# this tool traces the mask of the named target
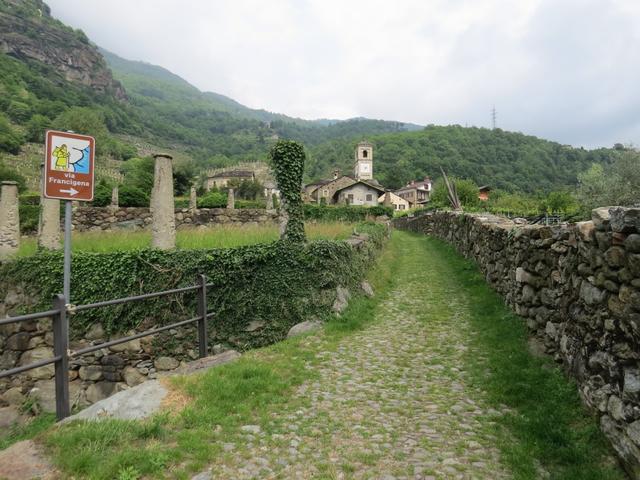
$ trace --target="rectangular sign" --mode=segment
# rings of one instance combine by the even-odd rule
[[[43,185],[45,197],[54,199],[84,201],[93,201],[94,189],[94,165],[95,143],[94,137],[72,133],[56,131],[46,131],[45,162]]]

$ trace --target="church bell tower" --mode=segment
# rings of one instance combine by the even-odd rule
[[[357,144],[355,155],[355,161],[356,159],[354,175],[357,180],[373,180],[373,146],[369,142],[363,141]]]

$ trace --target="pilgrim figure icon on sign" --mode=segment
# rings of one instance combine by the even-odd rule
[[[86,174],[90,174],[90,167],[91,147],[89,141],[69,138],[54,137],[54,144],[57,139],[61,143],[52,145],[51,162],[51,168],[54,170]]]
[[[67,171],[68,169],[70,153],[68,151],[66,143],[58,146],[53,150],[52,155],[54,158],[54,164],[53,166],[55,170]]]

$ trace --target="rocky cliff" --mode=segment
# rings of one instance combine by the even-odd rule
[[[126,99],[125,89],[114,79],[104,59],[95,46],[91,44],[82,31],[71,29],[52,17],[48,6],[40,0],[0,0],[0,52],[17,58],[23,61],[37,61],[51,66],[67,81],[88,87],[99,93],[111,95],[120,100]]]

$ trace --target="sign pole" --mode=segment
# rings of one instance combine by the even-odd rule
[[[65,200],[65,215],[64,230],[64,253],[63,276],[63,295],[67,304],[71,304],[70,293],[71,267],[71,240],[72,218],[72,201],[68,200]]]
[[[72,200],[81,201],[92,201],[94,193],[94,163],[95,139],[89,136],[76,134],[70,131],[65,132],[48,130],[45,136],[45,159],[43,177],[43,197],[63,200],[65,205],[64,232],[63,295],[67,304],[71,303],[70,293],[71,269]]]

